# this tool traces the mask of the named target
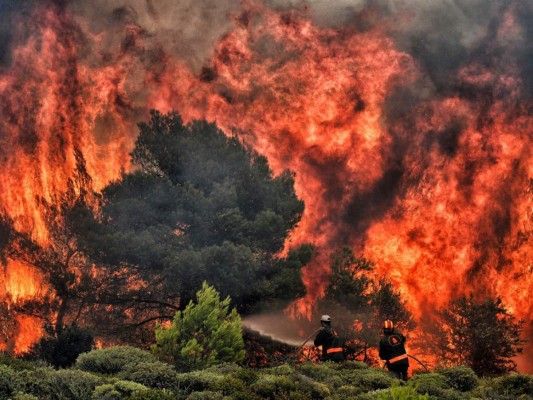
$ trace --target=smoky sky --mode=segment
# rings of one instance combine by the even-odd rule
[[[436,0],[432,1],[416,0],[264,0],[265,5],[280,11],[303,10],[318,25],[335,28],[351,26],[357,29],[368,29],[376,25],[385,25],[395,39],[400,50],[406,51],[416,59],[438,89],[444,90],[450,86],[450,80],[456,70],[476,51],[483,48],[483,41],[492,27],[498,24],[506,10],[511,7],[517,8],[517,23],[523,28],[517,44],[509,43],[510,47],[516,45],[516,56],[520,61],[528,89],[531,89],[533,57],[531,41],[533,37],[533,4],[529,2],[490,0]],[[191,67],[197,70],[211,57],[214,46],[233,25],[234,19],[244,7],[239,0],[95,0],[90,2],[83,0],[57,1],[48,0],[48,3],[61,4],[80,17],[91,32],[96,34],[116,32],[128,24],[135,24],[141,27],[147,36],[170,53],[188,62]],[[9,62],[15,17],[27,17],[37,1],[24,1],[0,0],[0,65]],[[111,34],[102,39],[111,47],[119,36]]]

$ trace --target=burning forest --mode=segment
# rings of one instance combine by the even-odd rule
[[[116,326],[138,327],[169,319],[192,298],[205,279],[234,300],[238,310],[245,315],[274,307],[304,331],[326,300],[336,297],[331,278],[347,276],[364,283],[359,299],[387,294],[399,304],[412,335],[422,338],[428,325],[442,323],[442,310],[462,297],[477,305],[494,298],[503,320],[510,315],[521,321],[521,342],[532,339],[533,327],[533,37],[533,4],[520,1],[459,1],[269,0],[257,1],[48,0],[42,1],[0,1],[0,242],[2,273],[0,277],[1,349],[20,355],[50,330],[57,333],[73,322],[99,328],[103,345],[126,342],[132,330],[114,330]],[[533,345],[523,342],[524,355],[515,359],[521,372],[532,372]],[[153,330],[135,336],[143,345],[153,340]],[[426,347],[430,361],[440,356]],[[354,325],[366,323],[356,315]],[[370,308],[367,315],[382,315]]]

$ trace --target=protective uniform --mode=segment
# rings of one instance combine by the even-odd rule
[[[379,355],[382,360],[386,360],[386,364],[389,371],[401,379],[406,380],[409,364],[408,357],[405,347],[406,337],[399,332],[395,332],[391,321],[385,321],[384,328],[384,337],[380,339]]]
[[[344,361],[344,353],[343,349],[342,344],[337,333],[333,330],[330,324],[331,320],[329,316],[323,316],[321,320],[322,328],[317,335],[314,341],[314,346],[322,346],[322,361],[333,361],[340,362]]]

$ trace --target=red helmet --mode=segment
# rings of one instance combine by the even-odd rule
[[[394,327],[394,325],[392,321],[390,320],[385,320],[383,324],[383,329],[388,330],[392,330]]]

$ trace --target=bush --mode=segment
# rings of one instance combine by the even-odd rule
[[[73,365],[80,354],[90,351],[94,346],[94,340],[91,334],[88,330],[80,328],[74,325],[65,327],[57,336],[44,336],[36,343],[31,347],[27,355],[28,359],[41,359],[57,368],[65,368]]]
[[[246,388],[246,384],[241,380],[234,377],[235,376],[227,375],[229,376],[224,376],[221,380],[217,382],[214,386],[215,391],[220,392],[225,395],[230,395],[243,392]]]
[[[438,397],[438,396],[443,394],[445,390],[450,388],[446,381],[445,377],[439,374],[435,373],[423,373],[415,375],[412,379],[411,382],[417,386],[418,393],[423,394],[427,394]]]
[[[411,382],[405,386],[401,386],[396,384],[391,387],[389,391],[380,393],[377,397],[378,400],[429,400],[429,395],[427,394],[422,395],[418,393],[415,385]]]
[[[364,390],[370,391],[380,389],[388,389],[392,384],[394,380],[388,372],[378,369],[368,369],[364,370],[348,370],[343,372],[342,376],[346,383],[347,384],[351,384],[360,387]]]
[[[93,391],[99,382],[99,378],[86,372],[75,370],[64,370],[56,371],[50,368],[41,368],[34,371],[23,371],[19,373],[20,383],[20,391],[26,393],[36,396],[40,399],[65,400],[71,399],[82,400],[87,400],[91,399]]]
[[[177,390],[178,383],[177,378],[177,374],[173,367],[168,364],[157,361],[158,362],[143,362],[135,364],[127,364],[124,370],[118,374],[118,377],[123,380],[132,381],[151,388],[160,389],[165,389],[173,391]]]
[[[95,389],[92,396],[92,400],[121,400],[125,398],[129,398],[132,396],[138,396],[149,391],[149,389],[145,386],[134,382],[124,381],[119,380],[112,384],[107,384],[99,386]]]
[[[12,357],[0,351],[0,365],[5,365],[11,367],[14,371],[29,370],[34,370],[39,367],[39,363],[20,359]]]
[[[39,398],[30,394],[22,393],[18,392],[20,393],[17,393],[9,399],[16,400],[39,400]]]
[[[104,349],[93,350],[87,353],[81,354],[76,361],[76,367],[84,371],[92,372],[102,374],[116,374],[126,369],[127,366],[144,362],[155,362],[158,360],[150,353],[140,349],[129,346],[117,346]]]
[[[437,371],[440,374],[446,377],[446,381],[448,385],[457,390],[464,392],[471,391],[479,385],[479,381],[477,376],[472,369],[463,366],[453,367],[454,368],[445,369]]]
[[[166,390],[152,389],[143,390],[135,391],[127,400],[174,400],[177,398],[173,393]]]
[[[292,378],[285,376],[280,376],[265,374],[260,376],[258,380],[250,386],[250,390],[265,398],[272,398],[273,395],[277,394],[282,391],[289,392],[297,389],[297,385]]]
[[[454,391],[448,384],[445,376],[437,373],[423,373],[414,376],[411,381],[417,388],[418,393],[423,394],[429,394],[432,399],[435,398],[441,400],[460,400],[465,398],[459,393]]]
[[[18,387],[18,383],[16,373],[11,367],[4,365],[0,365],[0,398],[8,398],[16,391]]]
[[[233,371],[232,376],[242,381],[247,385],[249,385],[254,382],[258,379],[258,373],[256,370],[249,368],[240,368],[234,372]]]
[[[177,386],[179,390],[184,390],[189,393],[198,391],[213,390],[217,383],[221,381],[224,376],[219,374],[214,373],[209,371],[195,371],[193,372],[177,374]]]
[[[204,368],[223,362],[234,362],[243,361],[245,354],[241,318],[235,309],[230,311],[230,297],[220,301],[220,295],[216,289],[204,282],[201,290],[197,291],[197,303],[191,301],[183,311],[177,312],[170,327],[158,327],[155,332],[156,344],[151,348],[156,354],[164,359],[171,361],[181,370],[188,370]]]
[[[495,379],[496,388],[499,393],[504,394],[508,394],[514,396],[528,395],[531,396],[533,395],[533,376],[529,375],[525,375],[518,373],[507,375]]]
[[[191,394],[187,397],[187,400],[220,400],[224,399],[222,394],[218,392],[208,391],[203,391],[201,392],[195,392]]]
[[[348,385],[344,385],[335,390],[332,399],[337,400],[351,399],[355,399],[358,395],[362,393],[362,389],[355,386]]]

